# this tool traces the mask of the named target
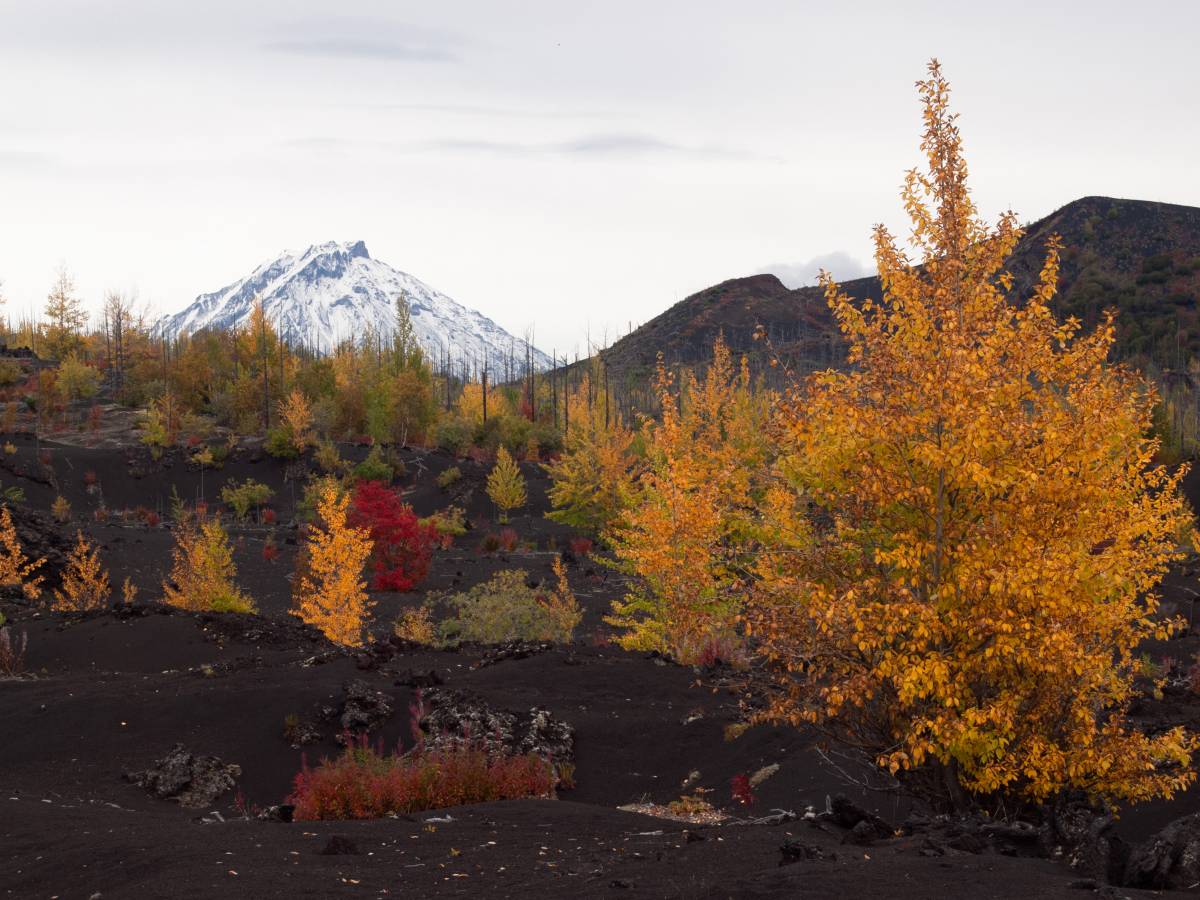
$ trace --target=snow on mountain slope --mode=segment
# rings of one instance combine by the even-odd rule
[[[507,372],[506,361],[514,356],[516,371],[524,371],[525,343],[477,311],[469,309],[412,276],[371,257],[362,241],[351,243],[330,242],[311,246],[300,254],[287,253],[258,267],[248,276],[214,293],[202,294],[185,309],[160,321],[166,336],[189,333],[205,328],[231,328],[248,322],[256,297],[261,297],[268,317],[290,343],[301,344],[326,352],[344,340],[359,340],[371,332],[390,336],[395,322],[395,301],[402,293],[409,301],[415,337],[435,363],[449,350],[454,361],[473,358],[481,365],[485,355],[497,376]],[[549,368],[552,360],[534,348],[533,359],[535,369]]]

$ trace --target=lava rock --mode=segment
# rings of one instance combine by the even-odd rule
[[[365,680],[354,680],[344,686],[345,694],[340,721],[342,732],[337,739],[339,743],[345,744],[349,736],[370,731],[389,719],[393,713],[392,697],[371,687]]]
[[[842,837],[842,843],[860,846],[869,846],[880,836],[875,827],[868,819],[862,819]]]
[[[830,815],[834,823],[844,828],[854,830],[861,822],[867,822],[875,837],[891,837],[894,833],[893,827],[880,817],[869,812],[856,804],[844,795],[838,793],[830,803]]]
[[[158,798],[175,800],[184,808],[203,808],[209,806],[220,796],[233,788],[242,771],[238,765],[224,763],[216,757],[192,755],[182,744],[176,744],[171,751],[144,771],[124,773],[128,780],[144,788]]]
[[[424,711],[419,726],[426,736],[427,745],[435,749],[447,744],[456,745],[466,742],[480,746],[490,754],[535,754],[554,764],[573,762],[574,756],[574,728],[567,723],[555,718],[546,708],[534,707],[524,714],[493,708],[480,698],[466,692],[443,688],[433,688],[423,693],[421,701]]]
[[[1044,856],[1054,856],[1060,849],[1071,867],[1100,882],[1121,883],[1130,849],[1115,833],[1115,817],[1106,808],[1094,806],[1083,792],[1070,792],[1063,797],[1047,812],[1040,837]]]
[[[1132,852],[1125,867],[1124,882],[1127,886],[1160,889],[1177,889],[1191,887],[1200,881],[1200,813],[1195,813],[1172,822]]]

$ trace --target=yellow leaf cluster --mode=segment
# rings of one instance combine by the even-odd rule
[[[875,757],[882,766],[953,801],[959,787],[979,796],[1001,792],[1038,801],[1071,787],[1114,801],[1168,796],[1192,782],[1188,764],[1197,741],[1179,728],[1145,736],[1127,727],[1123,715],[1131,700],[1138,642],[1168,633],[1174,625],[1157,621],[1154,588],[1173,559],[1189,514],[1178,490],[1185,468],[1170,472],[1152,463],[1158,443],[1149,435],[1153,393],[1138,376],[1106,361],[1114,336],[1111,316],[1088,335],[1073,318],[1060,323],[1049,307],[1058,279],[1060,241],[1050,239],[1042,269],[1023,304],[1008,300],[1014,279],[1002,269],[1021,233],[1012,212],[991,229],[979,219],[968,192],[959,131],[948,108],[948,85],[934,62],[922,94],[928,172],[910,171],[902,194],[920,261],[914,264],[882,225],[875,230],[876,259],[884,293],[881,303],[852,301],[825,275],[826,295],[851,349],[848,370],[820,372],[778,405],[774,430],[782,444],[770,501],[764,505],[766,548],[759,561],[751,622],[767,654],[786,675],[787,694],[773,714],[792,721],[819,721]]]
[[[2,505],[0,509],[0,585],[20,588],[27,599],[36,600],[41,594],[42,576],[32,574],[45,563],[44,557],[31,561],[25,556],[7,505]]]
[[[525,480],[517,464],[507,450],[502,445],[498,450],[495,464],[487,479],[487,494],[499,511],[500,523],[507,523],[509,510],[524,506],[527,500]]]
[[[552,482],[548,495],[554,509],[547,517],[598,536],[617,520],[622,513],[633,505],[635,497],[636,458],[633,449],[635,434],[624,425],[614,411],[606,422],[602,406],[587,402],[591,395],[590,378],[586,373],[570,396],[564,398],[564,404],[577,411],[566,434],[563,456],[545,466]]]
[[[249,613],[256,611],[253,602],[235,585],[236,569],[228,536],[216,517],[189,518],[179,525],[171,572],[162,585],[165,602],[186,610]]]
[[[312,428],[313,418],[311,406],[307,397],[300,389],[293,389],[279,405],[279,413],[280,419],[290,438],[293,446],[297,452],[302,453],[315,442]]]
[[[569,642],[575,630],[582,620],[583,613],[569,584],[561,557],[556,557],[552,564],[556,582],[555,589],[538,597],[538,602],[550,621],[554,635],[563,642]]]
[[[108,572],[101,565],[98,547],[93,547],[84,537],[81,531],[77,531],[77,540],[67,559],[67,564],[62,575],[62,587],[54,591],[54,609],[61,611],[80,611],[102,609],[108,604],[111,594]]]
[[[317,521],[310,527],[304,552],[305,564],[298,578],[296,595],[297,613],[302,620],[319,628],[330,640],[345,646],[361,646],[371,604],[362,575],[363,568],[374,548],[368,530],[349,526],[346,518],[351,497],[340,492],[335,484],[326,483],[321,491],[316,505]]]

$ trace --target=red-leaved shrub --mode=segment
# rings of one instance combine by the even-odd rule
[[[365,736],[351,741],[342,754],[333,760],[323,759],[318,767],[310,769],[305,761],[296,777],[288,802],[295,805],[294,816],[296,820],[332,820],[365,819],[408,814],[458,805],[510,799],[551,796],[556,782],[553,767],[545,760],[532,754],[490,757],[482,750],[459,744],[449,749],[428,751],[418,748],[405,755],[384,756],[379,748],[371,748]]]
[[[570,539],[569,543],[569,547],[572,553],[578,557],[586,557],[590,555],[593,549],[593,542],[590,538],[584,537],[575,537]]]
[[[265,562],[272,562],[280,556],[280,551],[273,541],[269,541],[263,545],[262,557]]]
[[[262,524],[271,525],[275,523],[277,518],[276,512],[270,508],[263,508],[260,513]]]
[[[86,487],[91,487],[97,484],[98,480],[98,477],[95,471],[91,470],[87,470],[83,477],[83,482]]]
[[[359,481],[353,493],[350,522],[353,526],[368,529],[375,546],[370,560],[373,573],[372,590],[409,591],[423,581],[429,572],[433,548],[441,539],[435,527],[421,523],[411,507],[404,503],[397,492],[377,481]]]
[[[146,526],[153,528],[158,527],[162,519],[157,512],[144,507],[139,507],[137,511],[137,515]]]
[[[519,536],[515,529],[509,528],[504,528],[499,532],[498,539],[499,549],[505,552],[511,552],[515,550],[519,543]]]
[[[743,773],[734,776],[731,780],[731,790],[733,799],[737,802],[744,805],[753,805],[755,798],[749,776]]]

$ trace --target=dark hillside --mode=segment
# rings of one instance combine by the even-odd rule
[[[1009,263],[1019,292],[1029,287],[1041,267],[1047,237],[1056,232],[1065,240],[1058,305],[1062,313],[1078,316],[1090,327],[1110,305],[1118,310],[1117,356],[1141,367],[1181,368],[1200,352],[1200,208],[1144,201],[1086,196],[1031,224]],[[764,350],[752,340],[755,327],[761,323],[787,360],[802,370],[836,364],[842,355],[841,340],[819,287],[790,290],[770,274],[728,280],[689,296],[608,348],[604,356],[619,381],[635,381],[650,371],[660,350],[668,364],[689,364],[707,359],[714,337],[721,331],[735,350],[757,356]],[[842,287],[855,298],[880,297],[879,279],[872,277],[846,282]]]

